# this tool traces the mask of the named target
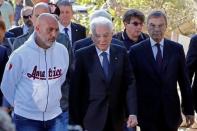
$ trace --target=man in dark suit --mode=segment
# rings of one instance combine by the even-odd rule
[[[21,12],[21,16],[23,21],[23,25],[19,26],[17,26],[9,30],[9,32],[10,32],[14,33],[14,37],[17,37],[27,33],[31,27],[32,28],[33,28],[33,24],[30,18],[31,18],[32,14],[33,7],[24,7]]]
[[[127,120],[127,126],[130,127],[136,126],[137,122],[136,113],[136,103],[135,80],[127,54],[126,49],[116,45],[111,44],[113,28],[113,25],[111,21],[103,17],[99,17],[92,20],[90,24],[90,28],[92,32],[92,37],[94,44],[79,50],[76,53],[76,57],[72,77],[72,81],[70,91],[70,98],[69,109],[71,120],[74,124],[78,124],[84,128],[84,130],[93,131],[123,131],[123,126],[125,117]]]
[[[187,62],[188,72],[191,84],[192,84],[192,92],[193,97],[194,107],[195,111],[197,111],[197,75],[196,77],[197,73],[196,75],[197,71],[197,35],[194,35],[191,39],[190,41],[189,48],[187,55],[186,62]],[[193,82],[194,83],[192,83],[192,79],[194,76]]]
[[[177,81],[179,85],[182,98],[182,111],[186,118],[186,122],[189,127],[194,121],[194,113],[192,103],[191,94],[191,90],[189,82],[189,78],[186,71],[185,54],[184,56],[183,46],[175,42],[165,39],[164,36],[167,26],[167,20],[166,16],[163,12],[159,11],[153,11],[148,17],[147,22],[147,26],[150,38],[136,45],[132,46],[129,53],[135,76],[136,76],[136,82],[138,106],[138,117],[139,125],[142,131],[177,131],[182,121],[181,114],[180,102],[178,93],[177,88]]]
[[[72,17],[73,19],[73,12],[74,14],[72,7],[71,3],[70,3],[67,1],[58,1],[57,4],[58,8],[59,6],[60,12],[60,17],[59,15],[60,25],[59,23],[60,32],[65,34],[69,37],[71,44],[78,40],[82,39],[86,37],[86,28],[83,26],[79,24],[72,22],[71,21]]]

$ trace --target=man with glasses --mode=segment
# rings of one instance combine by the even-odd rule
[[[113,37],[118,39],[124,42],[125,47],[126,47],[128,51],[130,47],[135,44],[140,42],[141,41],[146,40],[144,39],[148,38],[148,35],[144,33],[142,33],[142,29],[145,17],[143,13],[138,10],[134,9],[129,9],[131,10],[126,11],[123,17],[123,21],[125,29],[124,30],[124,31],[119,32],[113,36]]]
[[[32,28],[33,28],[33,24],[31,20],[32,13],[33,9],[33,7],[27,7],[29,6],[25,7],[24,7],[21,12],[21,16],[23,21],[23,25],[22,26],[18,26],[11,29],[8,31],[14,33],[15,37],[17,37],[27,33],[31,27]]]
[[[147,25],[148,31],[150,38],[143,41],[136,45],[131,47],[129,54],[132,65],[136,78],[136,82],[138,106],[138,120],[141,131],[177,131],[182,121],[181,113],[181,109],[186,118],[187,127],[188,126],[192,125],[194,121],[194,113],[192,103],[192,98],[191,89],[189,81],[189,78],[187,74],[185,58],[183,46],[175,42],[169,40],[164,37],[165,32],[167,28],[167,19],[165,14],[161,11],[156,10],[150,13],[147,19]],[[180,108],[180,102],[178,93],[177,88],[177,82],[179,84],[181,95],[182,105]]]

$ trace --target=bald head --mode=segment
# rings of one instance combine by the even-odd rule
[[[39,2],[41,3],[36,4],[33,9],[32,20],[34,27],[36,22],[36,21],[39,15],[43,13],[50,13],[50,9],[48,4],[43,2]]]
[[[53,14],[48,13],[44,13],[40,15],[37,19],[35,28],[36,36],[36,43],[42,48],[46,49],[51,47],[56,39],[59,32],[58,22],[56,18]]]
[[[56,18],[53,14],[47,13],[43,13],[37,18],[36,25],[41,24],[45,24],[56,23],[58,26],[58,22]]]

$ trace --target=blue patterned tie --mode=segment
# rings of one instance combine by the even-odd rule
[[[101,54],[103,58],[102,64],[103,68],[106,78],[108,78],[109,72],[109,62],[107,57],[107,53],[106,52],[102,52]]]
[[[155,44],[157,48],[156,61],[159,72],[161,71],[162,65],[162,60],[163,62],[162,58],[162,54],[161,50],[160,45],[161,44],[157,43]]]
[[[68,32],[68,28],[64,28],[65,33],[68,38],[69,38]]]

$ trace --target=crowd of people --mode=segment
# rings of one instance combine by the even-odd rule
[[[196,77],[197,67],[197,34],[191,40],[187,56],[184,53],[183,46],[180,44],[165,38],[165,32],[168,24],[166,14],[160,10],[153,10],[148,16],[145,23],[145,15],[140,11],[136,9],[129,9],[122,15],[122,21],[124,25],[124,29],[120,32],[114,33],[114,25],[111,15],[104,9],[94,11],[90,17],[90,25],[85,27],[77,23],[72,22],[73,14],[72,4],[64,0],[58,1],[55,5],[46,0],[35,0],[28,6],[22,6],[20,0],[17,1],[17,11],[12,11],[12,6],[6,1],[0,0],[0,9],[1,13],[0,20],[0,80],[1,86],[0,99],[0,103],[3,110],[10,114],[12,118],[14,126],[6,113],[0,111],[0,129],[7,131],[15,130],[18,131],[87,131],[136,131],[136,126],[139,126],[141,131],[177,131],[182,121],[181,113],[185,115],[186,121],[186,126],[189,127],[194,123],[195,119],[194,113],[197,109],[197,81]],[[17,12],[20,12],[20,16],[23,24],[10,28],[13,24],[17,25],[19,20]],[[143,26],[146,22],[148,34],[142,32]],[[181,100],[180,102],[177,86],[177,82],[179,85]],[[87,33],[86,28],[90,28],[90,35],[86,36]],[[5,124],[6,119],[9,124]]]

